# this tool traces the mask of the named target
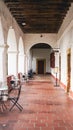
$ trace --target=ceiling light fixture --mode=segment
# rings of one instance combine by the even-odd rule
[[[40,36],[41,37],[43,37],[42,33]]]
[[[24,26],[27,24],[24,22],[21,24]]]

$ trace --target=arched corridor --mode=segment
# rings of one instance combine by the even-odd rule
[[[7,83],[7,77],[13,75],[18,76],[18,73],[26,74],[27,75],[29,70],[32,69],[34,73],[38,74],[43,73],[43,74],[47,73],[51,73],[51,74],[55,79],[56,77],[55,72],[55,68],[58,68],[57,78],[63,86],[66,92],[68,91],[68,86],[69,88],[69,94],[72,98],[73,92],[73,79],[72,81],[73,73],[73,61],[72,57],[73,51],[73,21],[72,16],[73,8],[73,4],[71,4],[71,6],[64,21],[63,22],[61,28],[60,28],[58,33],[23,33],[16,21],[8,10],[8,9],[3,1],[1,0],[0,3],[0,11],[1,9],[0,16],[0,81]],[[50,51],[47,49],[43,51],[44,50],[40,49],[42,50],[31,48],[38,44],[39,42],[42,46],[42,43],[45,43],[51,47]],[[70,58],[71,56],[69,63],[70,61],[70,80],[68,77],[68,73],[67,56],[68,50],[72,50],[70,52]],[[8,18],[8,22],[7,20]],[[69,83],[70,81],[70,85]]]
[[[73,61],[72,57],[73,53],[73,17],[72,11],[73,13],[73,4],[72,2],[70,3],[71,5],[63,22],[61,27],[60,28],[57,33],[23,33],[23,32],[16,20],[13,16],[8,9],[8,8],[6,5],[7,2],[1,0],[0,3],[0,81],[1,81],[7,84],[7,77],[13,75],[18,76],[18,73],[20,73],[28,75],[28,71],[33,68],[33,72],[37,74],[40,74],[51,73],[51,74],[55,79],[56,77],[55,72],[55,68],[58,68],[57,77],[60,82],[60,84],[62,84],[66,92],[70,91],[69,92],[69,94],[72,98],[73,92],[73,79],[72,81],[73,73]],[[41,46],[43,42],[44,43],[50,46],[52,48],[49,50],[47,49],[43,51],[44,50],[35,49],[31,47],[33,47],[40,42]],[[71,71],[68,75],[68,70],[69,64],[67,60],[68,59],[67,54],[68,56],[68,50],[70,50],[70,71]],[[68,89],[69,87],[69,91]]]
[[[10,0],[0,0],[0,130],[58,130],[73,130],[73,1],[67,0],[68,1],[62,0],[48,0],[46,1],[32,0],[32,2],[28,1],[14,0],[16,1]],[[19,92],[20,98],[15,98],[17,97],[12,98],[12,103],[18,99],[19,103],[23,106],[22,112],[19,112],[15,105],[11,113],[8,108],[12,105],[9,101],[9,95],[11,91],[15,97],[17,93],[12,91],[19,89],[19,85],[22,89]],[[3,106],[4,102],[8,109],[3,110]],[[30,72],[32,76],[28,76]]]

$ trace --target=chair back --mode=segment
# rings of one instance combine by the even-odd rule
[[[19,99],[21,91],[21,85],[16,86],[18,87],[13,87],[10,93],[9,94],[9,98],[15,98],[17,101]]]

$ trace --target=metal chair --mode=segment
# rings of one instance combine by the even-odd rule
[[[8,98],[13,104],[9,110],[10,112],[14,107],[15,105],[21,112],[23,108],[18,102],[20,96],[21,90],[21,85],[17,85],[16,88],[15,86],[11,92],[13,92],[14,94],[14,96],[12,95],[11,97],[9,93],[9,98]],[[16,93],[14,93],[14,92],[15,92]]]

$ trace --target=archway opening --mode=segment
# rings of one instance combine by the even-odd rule
[[[50,60],[50,56],[52,49],[53,48],[49,45],[45,43],[39,43],[37,44],[36,44],[30,48],[29,57],[30,55],[28,66],[29,69],[32,69],[35,74],[50,74],[51,73]]]

